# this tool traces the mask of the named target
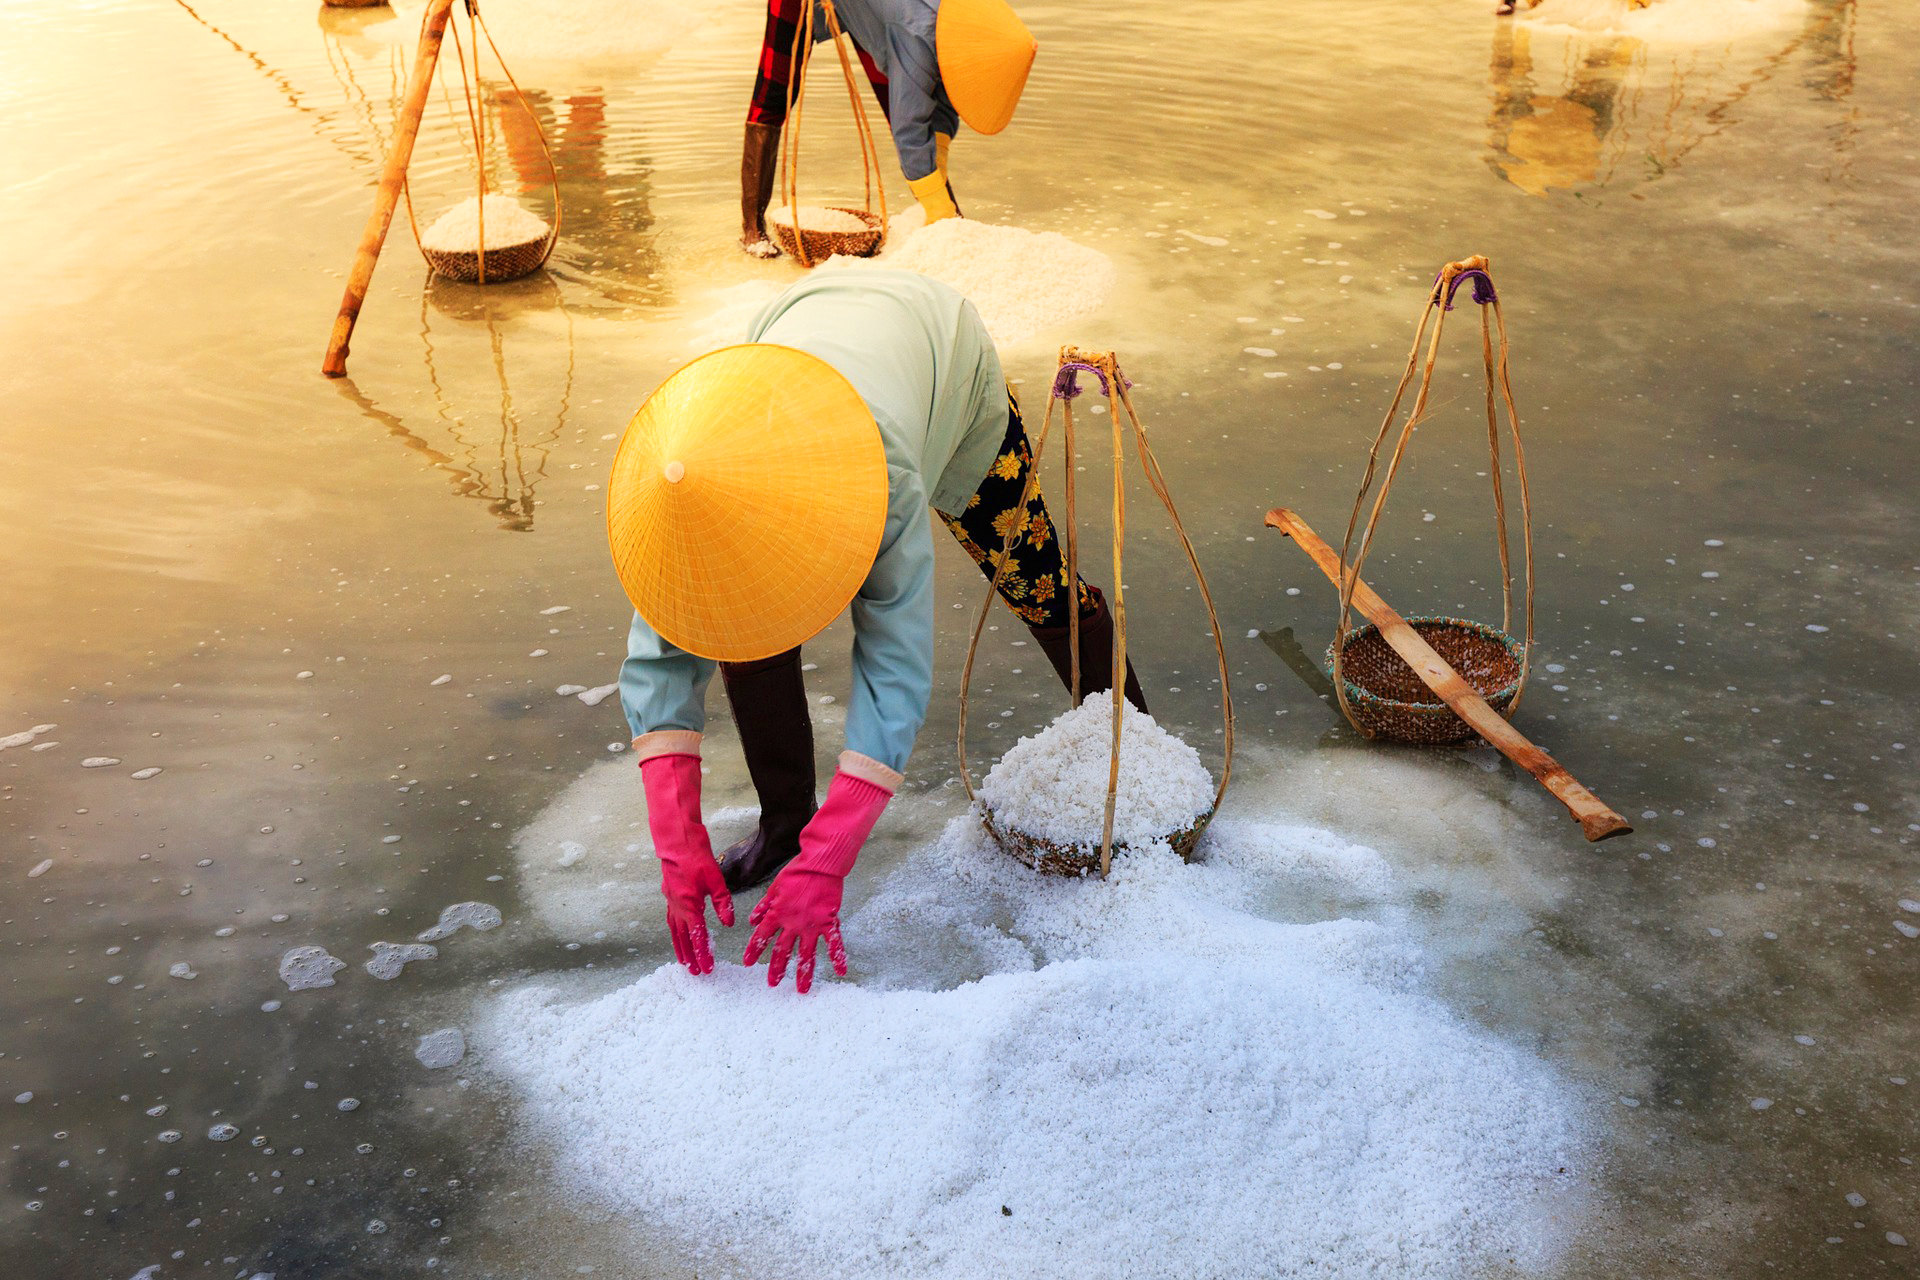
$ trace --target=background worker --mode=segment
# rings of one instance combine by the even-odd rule
[[[1073,658],[1069,610],[1078,605],[1083,696],[1113,688],[1113,621],[1099,590],[1070,578],[1038,488],[1022,507],[1032,454],[990,338],[972,306],[950,288],[911,271],[818,272],[776,299],[754,322],[747,345],[725,348],[686,365],[651,394],[622,438],[609,490],[609,531],[617,570],[636,609],[619,683],[641,769],[676,958],[697,974],[712,970],[705,906],[732,924],[731,892],[776,878],[755,911],[747,964],[772,943],[769,985],[778,985],[797,946],[799,989],[810,987],[817,942],[826,940],[836,972],[846,972],[837,916],[845,875],[898,785],[931,696],[933,668],[933,551],[928,512],[936,512],[989,577],[1010,536],[1013,548],[999,591],[1067,684]],[[705,689],[719,666],[762,812],[755,832],[716,863],[700,813],[700,757]],[[845,747],[825,800],[815,809],[813,741],[798,647],[850,606],[854,635]],[[1144,711],[1144,698],[1129,664],[1124,692]]]
[[[929,221],[959,215],[948,175],[949,149],[961,119],[978,132],[992,134],[1005,129],[1022,91],[1037,45],[1004,0],[832,0],[832,7],[858,53],[892,133],[903,172]],[[771,0],[744,137],[741,180],[742,246],[758,256],[771,256],[776,250],[766,236],[764,216],[772,195],[779,142],[793,77],[803,72],[808,50],[795,51],[807,4],[814,4],[813,37],[816,44],[831,37],[822,0]]]

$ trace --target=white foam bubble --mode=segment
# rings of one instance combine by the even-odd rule
[[[318,946],[308,945],[291,949],[284,954],[279,966],[279,975],[292,992],[335,986],[333,974],[346,967],[345,963]]]
[[[451,905],[441,911],[438,924],[416,935],[420,942],[436,942],[452,935],[464,927],[470,927],[477,931],[492,930],[503,921],[499,910],[489,904],[469,901]]]
[[[459,1028],[449,1027],[420,1036],[414,1057],[427,1069],[443,1069],[458,1064],[466,1054],[465,1037]]]
[[[388,981],[398,978],[407,964],[417,961],[436,959],[439,953],[436,947],[419,943],[394,943],[379,941],[368,946],[375,953],[363,966],[368,974],[379,980]]]

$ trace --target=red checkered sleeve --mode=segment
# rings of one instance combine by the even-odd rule
[[[808,0],[768,0],[767,19],[747,121],[781,127],[786,117],[788,89],[793,75],[793,48]],[[888,80],[865,49],[853,42],[884,116],[889,112]],[[824,25],[822,19],[816,14],[817,30]],[[802,51],[803,60],[809,51]]]

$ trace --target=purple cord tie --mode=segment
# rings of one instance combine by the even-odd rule
[[[1463,282],[1472,279],[1474,286],[1472,302],[1484,306],[1496,300],[1495,290],[1489,275],[1483,269],[1473,268],[1458,273],[1445,287],[1444,309],[1450,311],[1454,309],[1455,294]],[[1437,273],[1434,295],[1436,301],[1440,300],[1441,281]]]
[[[1083,393],[1077,382],[1077,374],[1082,371],[1092,374],[1099,379],[1103,394],[1112,395],[1105,373],[1098,367],[1089,363],[1074,361],[1061,365],[1054,381],[1051,394],[1053,398],[1071,400]],[[1132,381],[1121,374],[1121,380],[1126,389],[1133,386]]]

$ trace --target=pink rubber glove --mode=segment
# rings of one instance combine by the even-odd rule
[[[837,772],[819,809],[800,834],[801,853],[781,871],[749,917],[756,928],[747,945],[742,962],[753,966],[769,942],[774,946],[769,961],[768,986],[778,987],[797,944],[800,952],[795,981],[799,992],[809,992],[815,967],[817,943],[824,938],[835,974],[846,976],[846,952],[839,925],[844,879],[893,793],[869,781]]]
[[[667,923],[676,959],[696,975],[710,973],[714,966],[705,911],[709,897],[722,926],[734,924],[734,909],[700,815],[700,758],[694,755],[672,754],[650,757],[639,764],[647,800],[649,825],[661,867],[661,890],[667,902]]]

